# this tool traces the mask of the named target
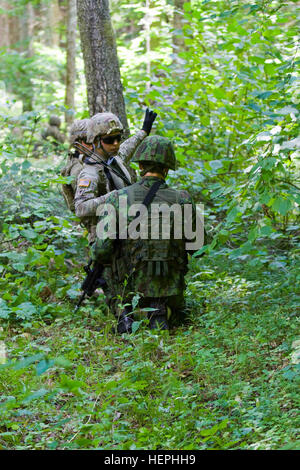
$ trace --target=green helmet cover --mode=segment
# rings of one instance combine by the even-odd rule
[[[176,159],[173,146],[170,140],[162,136],[156,135],[146,137],[143,141],[138,147],[132,159],[133,162],[144,162],[151,163],[151,162],[163,165],[164,166],[173,170],[177,169],[176,168]]]

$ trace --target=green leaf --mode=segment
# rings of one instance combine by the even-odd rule
[[[12,310],[16,313],[16,317],[20,319],[28,319],[30,318],[37,313],[36,307],[30,302],[25,302],[23,303],[22,303],[16,307],[13,307]]]
[[[65,375],[63,375],[61,379],[60,386],[65,390],[69,392],[76,393],[80,394],[80,388],[86,388],[86,384],[85,383],[81,381],[73,380],[69,378]]]
[[[69,368],[73,366],[73,363],[67,359],[62,356],[58,356],[60,357],[56,357],[54,360],[55,365],[65,368]]]
[[[209,429],[205,429],[200,431],[200,434],[205,437],[207,436],[211,436],[215,434],[218,430],[217,426],[213,426],[213,427]]]
[[[225,99],[226,97],[226,92],[221,88],[215,88],[213,91],[213,95],[218,99]]]
[[[42,397],[49,393],[49,390],[43,388],[27,396],[23,401],[23,403],[27,403]]]
[[[139,293],[135,294],[132,300],[132,309],[134,310],[137,306],[139,302],[139,300],[141,297]]]
[[[20,234],[25,238],[28,240],[32,240],[36,239],[38,235],[34,230],[30,229],[23,229]]]
[[[276,166],[277,160],[275,157],[267,157],[263,159],[259,162],[261,166],[261,167],[268,170]]]
[[[39,353],[32,356],[30,356],[22,360],[15,363],[13,363],[12,367],[14,370],[18,370],[23,369],[45,357],[43,353]],[[11,365],[11,364],[12,363],[8,364]]]
[[[272,208],[277,212],[278,212],[282,215],[285,216],[287,213],[292,207],[292,202],[288,199],[287,199],[280,196],[276,198],[272,204]]]
[[[5,319],[9,318],[10,312],[11,314],[11,310],[8,306],[4,299],[0,298],[0,318]]]
[[[218,238],[221,243],[225,243],[228,239],[230,236],[230,232],[228,230],[222,229],[218,234]]]
[[[215,170],[219,169],[223,167],[223,165],[222,161],[218,160],[211,160],[213,161],[209,161],[208,163],[211,168],[211,169]]]
[[[31,166],[31,162],[28,160],[24,160],[22,164],[22,169],[25,170],[29,169]]]
[[[138,330],[139,329],[141,324],[143,323],[143,320],[139,321],[134,321],[132,324],[132,333],[135,334]]]
[[[258,94],[257,97],[258,98],[263,100],[268,98],[275,92],[271,91],[265,91],[265,92]]]
[[[262,111],[261,107],[257,104],[253,102],[252,102],[248,104],[249,107],[255,111],[260,113]]]
[[[272,227],[268,225],[263,225],[265,226],[260,227],[259,231],[262,236],[266,236],[270,235],[273,231]]]
[[[43,359],[43,360],[38,363],[36,367],[36,372],[38,376],[42,374],[50,368],[53,367],[54,363],[55,363],[54,360]]]
[[[230,224],[238,219],[241,214],[242,213],[240,208],[237,206],[235,206],[228,212],[226,222]]]
[[[183,4],[183,8],[185,12],[190,12],[192,8],[191,4],[189,3],[191,2],[184,2]]]
[[[16,271],[23,272],[25,271],[25,267],[26,267],[24,263],[13,263],[12,266]]]

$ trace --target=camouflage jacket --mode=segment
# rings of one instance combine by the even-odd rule
[[[115,296],[121,293],[138,292],[147,297],[165,297],[181,295],[185,287],[184,276],[187,270],[187,253],[184,234],[183,220],[180,220],[182,239],[175,239],[172,229],[169,239],[162,239],[163,223],[156,217],[159,225],[159,239],[154,239],[150,230],[154,218],[153,211],[153,205],[171,206],[175,202],[183,212],[183,206],[190,204],[192,223],[194,223],[196,215],[196,209],[193,201],[189,193],[183,190],[179,191],[169,188],[165,181],[160,187],[153,201],[148,208],[147,223],[148,239],[131,239],[126,235],[120,233],[120,219],[124,217],[131,204],[140,205],[153,183],[159,179],[155,177],[145,177],[139,182],[111,194],[107,199],[100,216],[97,228],[97,238],[92,250],[92,257],[107,266],[104,275],[109,287],[115,291]],[[129,216],[127,226],[129,231],[130,224],[134,220],[134,216]],[[128,202],[126,207],[122,202],[122,198]],[[126,278],[126,288],[124,292],[124,282]],[[111,219],[115,218],[115,222]]]
[[[94,239],[95,228],[97,222],[96,215],[97,207],[105,201],[105,195],[111,191],[125,187],[124,181],[116,176],[113,172],[110,172],[112,182],[106,176],[104,168],[99,159],[99,163],[92,161],[83,164],[83,167],[77,179],[77,184],[74,202],[75,206],[76,215],[80,218],[86,221],[88,216],[90,223],[90,241]],[[118,171],[123,173],[131,181],[134,174],[127,166],[133,154],[137,147],[147,135],[145,131],[140,130],[136,134],[125,141],[121,145],[119,151],[112,164]]]

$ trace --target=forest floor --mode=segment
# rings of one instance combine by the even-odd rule
[[[77,314],[65,312],[50,321],[35,320],[25,326],[8,325],[2,329],[1,337],[9,359],[14,362],[0,371],[2,421],[0,438],[1,448],[28,449],[54,449],[87,448],[110,449],[264,449],[297,448],[297,428],[299,431],[299,336],[297,341],[297,320],[292,285],[286,287],[286,273],[265,270],[248,275],[238,266],[203,259],[194,263],[187,292],[190,314],[186,324],[169,332],[148,330],[146,322],[136,323],[136,334],[117,336],[110,331],[115,320],[101,309],[101,296],[84,304]]]
[[[3,242],[0,260],[2,302],[0,308],[2,323],[0,334],[0,448],[5,449],[142,449],[146,450],[247,449],[299,449],[299,389],[300,348],[297,285],[299,277],[295,259],[271,256],[265,263],[256,263],[254,259],[231,260],[222,252],[191,260],[187,280],[186,299],[188,315],[184,324],[169,331],[148,330],[146,321],[136,320],[134,334],[117,335],[111,332],[116,320],[105,309],[102,295],[86,301],[75,315],[74,307],[79,297],[87,251],[82,242],[82,234],[64,213],[65,209],[57,210],[61,215],[52,216],[53,207],[57,207],[57,189],[44,205],[50,213],[42,215],[40,207],[41,197],[45,198],[45,181],[40,174],[35,183],[30,179],[31,199],[21,198],[30,213],[23,212],[23,220],[3,225],[4,239],[17,241]],[[33,213],[39,217],[35,223],[30,218]]]

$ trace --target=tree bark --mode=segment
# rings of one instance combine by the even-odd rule
[[[41,20],[43,24],[42,26],[44,43],[49,47],[58,47],[60,40],[58,30],[58,26],[62,18],[62,14],[57,0],[52,0],[51,2],[43,3],[41,5]]]
[[[110,16],[108,0],[77,0],[78,18],[82,49],[85,67],[85,74],[87,86],[87,96],[90,115],[100,112],[113,112],[120,118],[125,130],[125,135],[128,135],[128,126],[120,74],[115,38]]]
[[[18,16],[13,14],[9,14],[9,41],[10,49],[13,50],[17,50],[19,45],[20,35],[20,31],[19,18]],[[8,10],[11,10],[10,6]]]
[[[190,1],[188,0],[174,0],[174,6],[173,25],[174,29],[173,38],[173,50],[174,54],[178,54],[186,49],[184,40],[184,36],[182,31],[183,25],[183,14],[184,4],[186,3],[190,3]]]
[[[144,20],[145,35],[146,43],[146,73],[148,80],[146,84],[147,89],[150,89],[151,81],[151,27],[150,6],[150,0],[146,0],[146,12]]]
[[[74,119],[75,97],[75,90],[76,68],[76,43],[77,21],[77,15],[76,0],[68,0],[67,13],[67,51],[66,82],[65,105],[66,109],[65,114],[65,119],[66,123],[71,124]]]
[[[23,8],[22,16],[19,17],[20,37],[20,47],[21,51],[25,54],[27,58],[31,58],[33,55],[33,45],[32,41],[33,37],[34,19],[34,11],[33,7],[31,3],[26,3]],[[23,105],[23,112],[29,111],[33,111],[33,104],[34,96],[32,83],[30,74],[28,74],[24,71],[25,72],[21,72],[22,76],[22,81],[25,88],[20,93]]]
[[[4,47],[8,48],[10,44],[9,39],[9,16],[6,14],[2,13],[0,16],[0,48]],[[0,7],[7,11],[8,10],[8,6],[6,1],[2,0],[0,2]]]
[[[26,52],[27,57],[31,57],[33,54],[33,49],[32,45],[34,25],[34,11],[33,7],[31,3],[27,3],[24,7],[24,10],[22,16],[20,16],[20,34],[21,48],[23,52]]]

